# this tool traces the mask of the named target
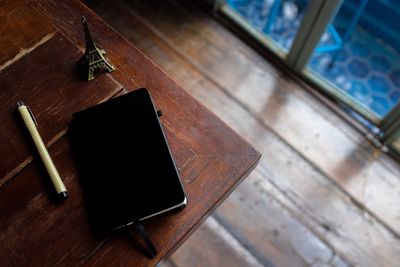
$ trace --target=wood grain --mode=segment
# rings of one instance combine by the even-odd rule
[[[172,52],[161,42],[145,32],[144,28],[136,21],[130,21],[130,23],[134,22],[141,30],[137,30],[133,33],[131,30],[128,36],[149,55],[157,59],[162,66],[187,88],[191,88],[190,92],[194,90],[209,92],[211,98],[221,99],[219,106],[226,106],[225,112],[234,116],[238,114],[235,110],[229,109],[230,105],[225,102],[227,97],[220,94],[215,94],[214,90],[219,90],[214,86],[203,80],[199,74],[190,65],[186,64]],[[283,253],[284,242],[281,243],[281,251],[280,261],[278,255],[274,255],[278,249],[274,249],[278,240],[269,240],[264,238],[255,244],[252,244],[253,248],[266,248],[269,246],[272,250],[265,250],[261,252],[257,252],[258,249],[250,249],[251,253],[257,253],[261,262],[268,265],[274,259],[276,263],[280,262],[280,265],[290,265],[289,263],[300,265],[312,262],[321,247],[323,243],[316,237],[312,238],[313,234],[308,232],[309,243],[303,244],[305,251],[300,247],[286,247],[286,251],[293,256],[289,257],[288,254]],[[265,231],[266,236],[271,233],[254,225],[249,227],[255,220],[265,225],[274,224],[274,220],[283,221],[282,217],[274,216],[264,216],[260,217],[258,213],[254,213],[254,208],[248,207],[244,207],[245,211],[238,209],[230,217],[234,222],[236,218],[238,223],[243,227],[238,229],[243,233],[247,233],[244,229],[251,231],[251,229],[258,229],[259,233],[247,237],[241,234],[240,242],[246,244],[247,248],[251,243],[252,237],[261,235]],[[184,262],[184,258],[189,257],[189,255],[184,255],[184,252],[176,253],[181,256],[173,255],[172,260],[177,263],[190,262],[188,258]],[[191,246],[187,249],[184,244],[184,251],[195,257],[200,257],[192,251]],[[289,215],[286,220],[288,224],[296,225],[296,219],[291,219]],[[276,227],[276,231],[285,232],[285,225],[281,225],[280,227]],[[119,13],[119,22],[123,25],[124,14]],[[330,253],[328,248],[325,247],[327,258],[324,260],[328,261]],[[206,103],[211,101],[205,96],[200,98]],[[293,236],[292,242],[297,243],[298,238]],[[252,132],[252,127],[246,125],[248,131]],[[239,216],[243,211],[243,216],[247,216],[246,220]],[[223,253],[216,248],[214,254]],[[151,46],[146,46],[151,38]],[[210,252],[202,257],[210,257]],[[258,201],[265,201],[262,196]],[[242,187],[238,187],[238,190],[240,194]],[[248,216],[251,211],[253,212],[252,216]],[[240,217],[231,217],[235,214]],[[147,42],[141,42],[141,40],[147,40]],[[177,65],[181,66],[178,68],[174,67]],[[281,209],[277,207],[277,212]],[[213,110],[217,107],[212,106]],[[108,12],[113,9],[107,9]],[[303,256],[297,256],[297,253]],[[238,118],[239,122],[242,118]],[[193,264],[196,264],[193,259]],[[232,212],[228,210],[227,213]],[[245,118],[247,121],[249,118]],[[184,72],[180,70],[185,70]]]
[[[88,266],[96,266],[100,263],[111,266],[122,263],[140,266],[155,264],[162,257],[171,252],[169,248],[177,248],[177,244],[181,244],[188,236],[187,232],[192,233],[198,226],[198,220],[203,221],[224,198],[222,197],[215,202],[215,197],[221,189],[229,188],[229,192],[234,189],[235,184],[219,178],[219,177],[237,175],[244,171],[236,166],[238,161],[237,156],[211,156],[207,158],[207,168],[198,168],[197,165],[199,161],[197,158],[183,168],[181,174],[188,197],[189,201],[188,206],[179,212],[173,213],[167,216],[161,216],[158,218],[150,219],[144,223],[147,231],[158,249],[159,254],[155,259],[151,260],[145,258],[140,250],[132,250],[132,240],[126,239],[122,240],[116,237],[109,240],[106,246],[101,247],[89,260],[86,264]],[[188,172],[196,178],[189,183],[187,182]],[[208,170],[213,170],[212,175]]]
[[[1,90],[0,95],[0,114],[2,114],[2,131],[0,131],[0,139],[8,141],[0,143],[0,154],[9,156],[0,161],[0,186],[9,180],[31,160],[30,156],[35,150],[31,145],[29,137],[20,122],[16,109],[16,103],[21,100],[30,107],[38,123],[38,129],[45,144],[54,142],[62,131],[66,130],[73,113],[109,98],[114,95],[120,90],[121,86],[107,76],[101,76],[91,84],[77,78],[75,61],[80,57],[80,51],[65,38],[57,33],[53,38],[10,67],[1,74],[0,83]]]
[[[174,109],[178,108],[183,110],[178,111],[180,116],[169,117],[169,120],[180,120],[183,115],[196,120],[196,116],[200,113],[207,113],[210,121],[196,121],[196,125],[200,126],[204,125],[209,128],[208,132],[218,126],[221,130],[229,128],[218,119],[210,115],[212,114],[183,90],[177,90],[177,88],[181,89],[174,81],[169,79],[165,72],[158,67],[138,50],[132,46],[112,29],[106,25],[89,10],[80,5],[72,5],[68,3],[68,8],[63,8],[66,3],[55,3],[51,1],[39,1],[40,5],[31,0],[34,8],[37,8],[47,16],[51,22],[55,25],[78,46],[82,44],[82,37],[76,34],[80,28],[79,20],[81,13],[92,18],[91,23],[96,27],[93,31],[93,35],[102,37],[101,42],[108,51],[108,56],[114,64],[118,66],[117,70],[113,75],[118,81],[122,85],[128,90],[133,90],[138,87],[145,87],[150,90],[158,109],[165,110],[168,115],[168,108]],[[228,143],[220,142],[224,147],[214,147],[222,151],[231,153],[248,148],[247,144],[241,137],[231,137],[235,140],[227,140]],[[198,153],[205,147],[212,150],[203,144],[196,147]],[[71,21],[73,18],[77,18],[76,22],[65,25],[66,21]],[[191,101],[193,105],[182,105],[181,102]],[[188,126],[179,130],[189,131]],[[217,142],[220,140],[211,140],[208,142]],[[101,22],[105,27],[98,27]],[[252,149],[248,149],[249,153],[253,153]],[[213,135],[206,136],[210,139]],[[45,12],[48,10],[52,10],[52,12]],[[186,138],[183,134],[181,138]],[[208,149],[206,153],[211,153]],[[167,120],[166,116],[163,120]]]
[[[266,127],[258,120],[247,113],[245,109],[225,96],[223,92],[214,90],[212,94],[210,92],[213,86],[207,85],[203,82],[202,87],[193,87],[192,93],[197,99],[202,100],[237,131],[253,143],[267,156],[262,158],[259,166],[263,171],[263,175],[272,188],[277,188],[280,194],[272,193],[275,197],[279,197],[284,204],[329,246],[333,247],[335,252],[342,257],[352,265],[369,266],[383,265],[394,266],[399,260],[396,252],[400,243],[398,237],[353,201],[334,184],[316,169],[299,154],[290,147],[272,132],[266,131]],[[241,232],[246,233],[249,224],[244,221],[241,225]],[[255,214],[253,218],[247,218],[251,222],[260,217]],[[235,217],[228,219],[238,224]],[[255,243],[254,247],[259,247],[260,243]],[[209,90],[202,90],[205,86]],[[382,251],[381,247],[386,247]]]
[[[266,266],[261,263],[252,255],[223,227],[211,216],[196,232],[173,256],[173,263],[177,266],[189,266],[198,267],[207,266],[211,267],[230,266],[234,267],[247,266],[259,267]]]
[[[186,2],[167,1],[163,8],[157,10],[153,3],[114,4],[112,9],[106,2],[96,10],[127,38],[159,64],[194,95],[249,140],[262,150],[265,156],[256,171],[249,179],[256,184],[243,189],[239,187],[234,195],[216,213],[219,222],[253,254],[266,263],[272,259],[284,266],[284,261],[306,265],[315,264],[339,266],[357,265],[364,266],[396,266],[397,258],[396,251],[399,244],[397,234],[392,231],[396,226],[384,214],[387,207],[398,212],[397,207],[381,200],[379,210],[360,204],[359,199],[350,192],[350,187],[336,182],[341,173],[328,172],[320,168],[325,160],[323,156],[334,145],[338,146],[329,157],[341,156],[342,151],[351,151],[353,146],[358,148],[355,160],[351,157],[337,165],[345,168],[361,163],[367,171],[390,174],[393,180],[399,166],[383,155],[371,162],[367,156],[372,147],[353,129],[311,97],[290,79],[264,62],[236,39],[224,31],[215,29],[218,25],[192,9],[186,9]],[[270,218],[262,213],[272,206],[268,198],[288,212],[277,213]],[[224,76],[239,73],[247,73],[240,77],[245,80],[237,86],[229,83],[233,80]],[[386,182],[375,179],[371,185],[376,185],[374,196],[380,196],[381,185]],[[264,223],[253,228],[248,225],[261,218]],[[173,255],[171,261],[177,264],[184,256],[183,252],[175,260]],[[312,139],[312,133],[308,134],[306,128],[318,131]],[[141,11],[153,8],[155,15]],[[274,229],[280,233],[280,238],[274,239]],[[267,246],[281,248],[276,253]],[[178,34],[171,32],[171,28],[178,29]],[[298,239],[307,241],[298,246]],[[246,196],[250,201],[239,201]],[[219,57],[214,50],[225,55]],[[202,257],[214,257],[210,253]],[[194,257],[201,255],[192,251]],[[208,54],[214,55],[214,61]],[[389,188],[384,186],[384,193]],[[180,7],[185,10],[177,12]],[[285,236],[285,230],[290,232]]]
[[[226,93],[236,99],[247,109],[266,124],[270,129],[278,134],[290,145],[321,170],[347,193],[351,195],[358,204],[363,206],[398,236],[400,236],[400,210],[389,203],[400,202],[400,193],[399,166],[372,146],[365,138],[342,122],[338,123],[337,117],[325,108],[315,112],[316,102],[312,100],[305,101],[304,93],[298,93],[297,86],[293,81],[283,78],[282,73],[271,69],[270,65],[264,63],[250,53],[243,53],[243,49],[233,50],[229,48],[239,44],[235,42],[226,42],[228,35],[213,34],[214,27],[218,27],[216,23],[209,20],[200,26],[199,11],[185,9],[188,4],[184,1],[167,1],[164,9],[158,7],[156,1],[143,3],[136,1],[128,5],[134,7],[134,15],[140,18],[145,18],[151,28],[165,43],[174,48],[179,47],[176,51],[184,58],[192,63],[207,77],[217,77],[212,80],[221,88],[226,88]],[[169,6],[173,6],[167,13],[165,9]],[[178,29],[170,32],[171,28]],[[319,124],[318,131],[315,126]]]
[[[60,205],[49,199],[51,185],[45,180],[46,172],[38,161],[28,166],[12,180],[0,188],[0,213],[2,217],[0,225],[0,257],[2,266],[72,266],[82,261],[92,253],[93,249],[102,244],[103,240],[96,240],[91,233],[84,208],[81,189],[75,168],[73,158],[69,149],[67,138],[63,138],[49,150],[69,192],[69,199]]]
[[[33,11],[26,5],[21,5],[19,1],[3,0],[1,4],[2,10],[0,18],[0,34],[1,38],[0,47],[0,73],[5,68],[17,60],[28,54],[33,49],[48,40],[54,33],[54,27],[42,18],[37,12]],[[30,27],[34,25],[37,27]]]
[[[58,30],[54,36],[11,65],[0,77],[2,87],[9,88],[0,94],[1,111],[7,130],[1,140],[12,137],[17,154],[4,161],[0,167],[3,177],[0,195],[2,199],[0,229],[1,250],[0,265],[5,266],[35,264],[40,266],[69,265],[122,265],[145,266],[154,264],[179,246],[232,191],[245,178],[258,162],[260,154],[201,104],[196,101],[151,61],[78,1],[64,1],[28,0],[27,4]],[[121,85],[132,91],[140,86],[146,86],[154,98],[156,106],[163,111],[162,123],[182,177],[189,200],[189,206],[180,211],[146,221],[146,226],[160,253],[157,258],[150,260],[144,256],[135,236],[131,239],[122,233],[103,239],[97,239],[90,233],[76,172],[65,134],[72,113],[121,93]],[[16,98],[23,98],[32,109],[41,125],[39,129],[53,156],[71,196],[65,203],[58,205],[46,194],[52,189],[43,178],[45,174],[37,161],[31,162],[28,144],[18,146],[18,140],[24,139],[12,117],[12,111]],[[76,59],[81,55],[83,40],[80,19],[83,14],[87,18],[93,35],[102,48],[106,49],[110,60],[118,69],[111,74],[103,75],[89,83],[79,80],[74,72]],[[10,155],[10,144],[2,141],[0,147],[2,153]],[[5,205],[7,199],[14,200],[15,204]],[[25,192],[24,197],[18,198],[17,192]]]

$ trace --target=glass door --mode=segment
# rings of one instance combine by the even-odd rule
[[[312,0],[226,0],[221,2],[218,8],[246,30],[249,33],[259,41],[275,52],[280,58],[285,58],[289,52],[291,48],[301,24],[304,16]],[[313,1],[317,3],[313,5],[315,10],[319,6],[321,1]]]
[[[396,0],[225,0],[221,0],[217,8],[227,15],[263,44],[274,52],[292,68],[343,104],[343,108],[371,131],[381,142],[395,148],[399,146],[398,128],[397,123],[400,117],[400,27],[400,2]]]
[[[316,35],[319,39],[317,45],[313,47],[311,55],[302,55],[303,58],[296,62],[296,69],[320,86],[320,88],[347,105],[345,109],[361,123],[371,130],[380,141],[384,144],[390,145],[397,140],[398,124],[400,116],[400,29],[396,26],[400,24],[400,2],[383,0],[347,0],[327,8],[336,14],[333,20],[324,25],[325,29],[322,35]],[[308,46],[306,42],[304,48]]]
[[[377,126],[381,125],[390,113],[398,105],[400,98],[400,28],[400,2],[384,0],[346,0],[341,6],[333,21],[327,26],[327,30],[321,37],[318,45],[314,50],[304,69],[305,74],[319,81],[323,88],[338,97]]]

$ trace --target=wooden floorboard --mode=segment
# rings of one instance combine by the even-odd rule
[[[396,266],[400,260],[400,209],[397,204],[400,199],[400,169],[398,164],[372,147],[359,133],[308,93],[295,81],[261,57],[228,31],[210,16],[188,1],[151,1],[109,2],[94,3],[90,6],[110,24],[158,64],[194,96],[212,110],[262,152],[263,157],[258,168],[226,201],[194,236],[164,264],[175,266],[220,266],[225,261],[238,258],[236,266]],[[209,250],[203,247],[210,243]],[[231,255],[228,260],[224,255]]]
[[[132,6],[138,9],[135,14],[149,21],[148,25],[165,42],[174,48],[193,64],[204,74],[214,81],[230,95],[263,121],[289,144],[333,180],[353,196],[355,200],[375,214],[381,219],[398,234],[400,233],[400,214],[398,209],[387,209],[383,211],[380,207],[388,201],[400,202],[400,181],[398,177],[399,167],[389,168],[381,163],[380,157],[385,157],[366,140],[354,131],[350,134],[353,138],[337,127],[337,120],[331,121],[321,114],[325,109],[316,109],[291,92],[299,87],[277,70],[271,70],[271,65],[266,64],[262,67],[250,60],[246,55],[230,48],[230,40],[226,35],[224,40],[219,39],[197,28],[193,18],[199,18],[191,13],[180,11],[176,6],[176,2],[168,2],[173,7],[169,13],[155,7],[158,4],[147,0],[145,4],[136,4]],[[384,197],[377,198],[369,193],[375,190],[376,184],[380,184],[379,189]],[[178,30],[171,31],[172,27]]]
[[[253,255],[228,231],[215,218],[210,217],[190,240],[179,250],[174,254],[171,260],[177,266],[186,266],[201,267],[206,266],[210,267],[229,266],[249,266],[260,267],[265,266]]]

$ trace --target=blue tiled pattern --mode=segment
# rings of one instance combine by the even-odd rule
[[[338,51],[326,53],[315,53],[312,57],[308,66],[337,86],[354,100],[367,108],[381,118],[388,113],[400,99],[400,53],[384,43],[378,37],[370,35],[367,30],[357,27],[349,41]],[[300,24],[307,1],[297,0],[282,1],[283,5],[275,20],[270,32],[266,34],[287,51],[291,46]],[[275,0],[229,0],[228,5],[248,20],[254,27],[263,33],[267,22],[270,9]],[[339,15],[334,21],[334,25],[339,33],[342,35],[349,19]],[[322,38],[320,45],[332,44],[332,38],[326,33]]]
[[[281,9],[274,21],[272,25],[271,30],[267,35],[269,36],[286,51],[290,48],[300,24],[306,5],[307,0],[293,0],[291,1],[284,1]],[[228,5],[244,17],[258,30],[265,33],[267,24],[269,17],[271,8],[275,0],[227,0]]]
[[[384,43],[376,37],[369,34],[364,29],[357,27],[349,41],[340,51],[322,54],[314,54],[308,66],[336,85],[350,96],[356,101],[366,107],[377,115],[382,118],[397,104],[400,98],[400,57],[399,53]],[[334,21],[338,28],[340,29],[340,22]]]

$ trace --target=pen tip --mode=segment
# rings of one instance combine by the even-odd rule
[[[60,192],[58,195],[60,201],[61,199],[61,201],[66,199],[68,196],[68,192],[66,191],[62,191],[64,192]]]
[[[26,105],[22,102],[24,101],[18,101],[17,103],[17,107],[20,107]]]

